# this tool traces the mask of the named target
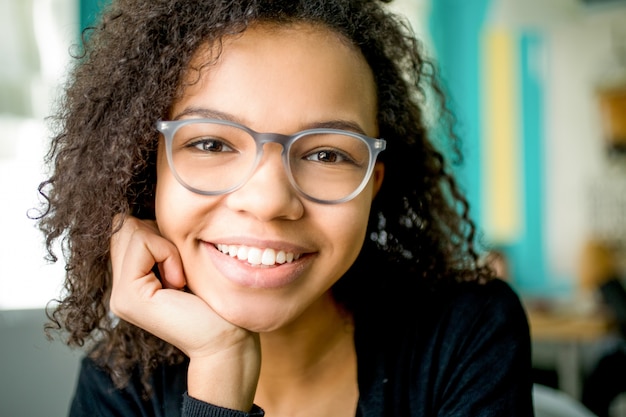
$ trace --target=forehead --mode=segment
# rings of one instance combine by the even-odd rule
[[[173,105],[178,106],[183,102],[203,100],[209,104],[228,107],[220,110],[237,113],[255,106],[264,106],[277,112],[290,110],[316,111],[315,107],[344,108],[363,114],[372,119],[376,119],[376,89],[372,72],[361,52],[341,35],[323,26],[307,24],[280,25],[263,23],[254,25],[239,35],[226,37],[219,43],[203,45],[196,53],[184,77],[182,99]]]
[[[284,49],[294,45],[307,43],[311,45],[339,48],[341,52],[369,68],[359,49],[346,37],[324,25],[304,22],[281,23],[271,22],[258,22],[253,24],[244,31],[234,35],[226,35],[218,40],[202,44],[195,53],[187,72],[191,73],[218,63],[224,52],[234,48],[242,49],[248,46],[260,51],[265,47],[279,45]]]

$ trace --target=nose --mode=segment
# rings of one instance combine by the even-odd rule
[[[281,154],[282,146],[276,143],[269,143],[264,145],[262,158],[251,177],[243,186],[226,196],[226,203],[231,210],[248,213],[261,221],[268,221],[277,219],[290,220],[296,220],[302,216],[304,209],[301,197],[291,184],[284,167]]]

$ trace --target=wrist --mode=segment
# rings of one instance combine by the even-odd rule
[[[201,401],[192,397],[185,393],[183,399],[182,416],[203,416],[207,415],[223,417],[264,417],[264,411],[256,405],[252,406],[251,410],[245,411],[236,410],[225,408],[212,404]]]
[[[228,349],[208,355],[199,357],[190,357],[188,372],[188,394],[195,399],[226,408],[248,412],[252,408],[260,371],[260,348],[257,335],[246,341]]]

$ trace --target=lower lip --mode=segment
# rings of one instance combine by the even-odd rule
[[[303,271],[312,259],[312,255],[305,255],[290,263],[276,264],[272,266],[258,265],[252,265],[220,252],[213,244],[202,242],[215,268],[226,278],[230,281],[240,286],[251,288],[274,289],[280,288],[288,285],[296,281],[302,275]]]

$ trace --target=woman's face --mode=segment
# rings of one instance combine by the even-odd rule
[[[167,162],[164,141],[160,141],[157,170],[156,217],[161,233],[176,245],[182,258],[189,288],[224,318],[234,324],[255,331],[275,331],[300,316],[306,310],[324,303],[330,287],[345,273],[357,256],[364,240],[371,202],[382,181],[383,166],[378,164],[365,190],[349,202],[326,205],[306,200],[291,186],[281,159],[281,146],[273,143],[264,145],[262,160],[251,178],[240,188],[230,194],[211,196],[196,194],[183,187],[174,177]],[[357,126],[366,135],[376,137],[378,133],[376,120],[377,104],[373,75],[364,58],[332,32],[318,27],[301,25],[289,27],[257,26],[249,29],[241,36],[226,39],[221,56],[215,65],[202,71],[199,81],[188,86],[180,99],[172,104],[171,120],[206,117],[217,114],[259,132],[290,134],[312,127],[341,123]],[[295,260],[271,265],[257,265],[253,257],[272,250]],[[207,61],[209,47],[197,53],[192,68],[198,68]],[[219,251],[218,246],[232,251],[247,250],[249,257],[242,260]],[[197,80],[198,72],[189,71],[188,81]]]

